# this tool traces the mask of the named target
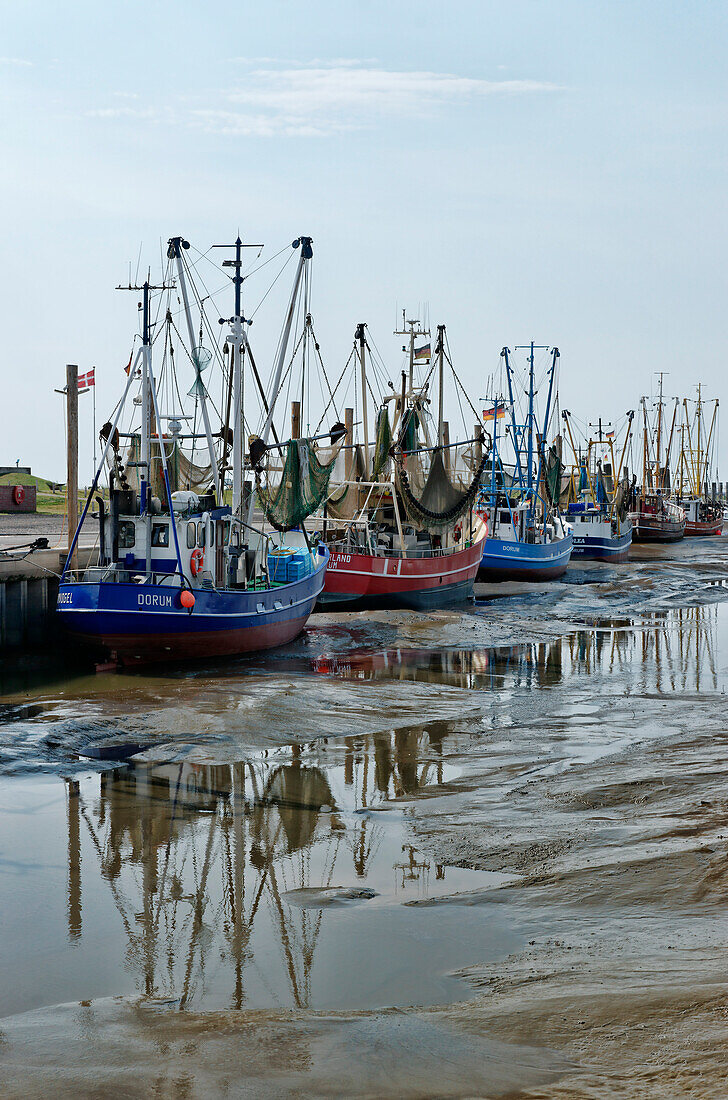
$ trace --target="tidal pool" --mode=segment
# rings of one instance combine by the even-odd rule
[[[662,563],[647,553],[626,568],[572,570],[567,583],[480,600],[459,612],[313,616],[308,633],[287,649],[258,659],[115,675],[81,667],[42,669],[7,663],[0,671],[0,1014],[6,1022],[57,1004],[111,1005],[114,997],[200,1020],[216,1013],[337,1013],[452,1005],[462,1021],[483,1019],[483,987],[502,989],[510,969],[522,974],[524,1004],[538,998],[530,984],[538,943],[558,944],[587,898],[603,929],[614,929],[614,912],[639,895],[640,875],[621,879],[611,863],[637,847],[645,860],[690,836],[677,795],[664,812],[647,812],[684,777],[682,764],[658,781],[655,770],[686,723],[696,725],[696,754],[706,754],[728,679],[728,565],[723,540],[706,548],[682,547]],[[640,913],[640,935],[650,939],[652,908]],[[519,1042],[540,1044],[539,1032],[520,1031]],[[652,945],[657,953],[666,931],[660,924]],[[697,798],[710,814],[715,795]],[[668,840],[659,832],[675,818]]]

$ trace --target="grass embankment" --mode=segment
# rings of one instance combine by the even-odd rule
[[[35,486],[38,492],[51,492],[50,483],[44,479],[20,470],[0,475],[0,485],[4,486],[11,485]]]

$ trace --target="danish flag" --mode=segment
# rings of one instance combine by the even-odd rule
[[[78,379],[78,391],[82,392],[95,385],[95,368],[93,368],[84,374],[79,374]]]

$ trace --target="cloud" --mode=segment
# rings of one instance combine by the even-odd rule
[[[27,59],[12,57],[0,57],[0,65],[5,65],[19,67],[33,67],[33,62]]]
[[[225,135],[267,137],[277,136],[322,137],[375,127],[382,120],[430,119],[453,110],[461,110],[495,96],[506,97],[541,94],[561,90],[558,85],[542,81],[509,79],[490,80],[429,71],[389,70],[364,62],[344,58],[326,63],[287,63],[277,67],[254,67],[230,87],[203,95],[186,95],[161,108],[120,105],[89,110],[87,115],[101,119],[130,118],[186,125]]]
[[[530,80],[487,80],[429,71],[399,71],[358,65],[347,58],[325,66],[253,69],[235,88],[225,93],[225,108],[194,111],[196,121],[210,128],[221,128],[224,132],[284,134],[314,133],[322,135],[369,127],[384,117],[432,117],[444,110],[463,107],[491,96],[509,96],[559,91],[556,84]]]

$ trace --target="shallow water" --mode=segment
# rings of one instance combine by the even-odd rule
[[[531,932],[528,916],[486,898],[508,875],[436,861],[421,844],[430,805],[470,782],[469,761],[473,748],[493,762],[496,800],[514,783],[602,758],[661,732],[660,699],[723,694],[728,676],[728,555],[724,539],[657,551],[644,547],[627,567],[572,567],[564,583],[482,594],[475,605],[453,613],[314,616],[303,639],[264,658],[187,669],[96,675],[85,669],[5,667],[0,702],[0,1016],[67,1001],[133,993],[188,1009],[267,1007],[351,1009],[450,1002],[473,995],[471,987],[453,972],[519,951]],[[486,904],[421,906],[406,903],[476,891]]]

